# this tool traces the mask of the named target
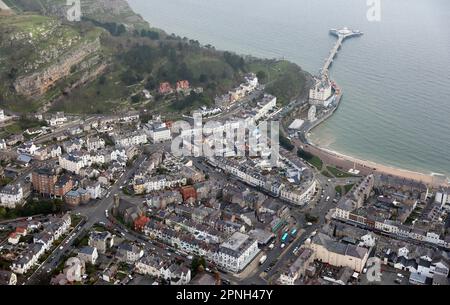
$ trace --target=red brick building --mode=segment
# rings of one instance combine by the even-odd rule
[[[197,198],[197,194],[195,188],[192,186],[183,186],[180,191],[182,195],[183,199],[183,201],[186,201],[190,199],[196,200]]]
[[[134,230],[139,231],[143,231],[144,228],[150,220],[149,218],[143,215],[135,219],[134,224]]]
[[[61,198],[68,192],[73,189],[73,181],[71,177],[67,175],[63,175],[59,177],[54,169],[48,168],[41,168],[36,170],[32,174],[32,185],[34,190],[40,194],[44,196],[54,197]]]
[[[190,88],[190,86],[189,81],[185,80],[180,80],[182,81],[178,81],[176,85],[176,90],[178,91],[182,91],[189,90]]]
[[[169,94],[173,92],[173,88],[171,87],[170,83],[166,82],[164,82],[160,84],[159,91],[160,94]]]

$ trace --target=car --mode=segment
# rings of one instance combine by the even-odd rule
[[[283,249],[286,245],[284,244],[286,243],[282,243],[280,247]]]
[[[270,267],[268,267],[263,271],[267,273],[271,271],[269,270],[273,269]]]
[[[60,246],[59,249],[62,250],[63,250],[63,246]]]
[[[121,232],[119,233],[124,237],[125,237],[125,233]]]
[[[313,224],[311,222],[307,222],[306,225],[308,226],[312,226]]]
[[[275,245],[276,244],[272,243],[269,245],[269,249],[272,249],[270,250],[274,249]]]

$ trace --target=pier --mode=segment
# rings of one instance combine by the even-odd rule
[[[331,29],[329,33],[338,37],[338,39],[325,62],[324,65],[320,71],[321,77],[321,78],[328,77],[329,71],[329,69],[334,60],[334,59],[342,46],[343,41],[348,38],[359,36],[363,35],[363,33],[359,31],[355,30],[351,30],[346,27],[342,28],[344,29]]]

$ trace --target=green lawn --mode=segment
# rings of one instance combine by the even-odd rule
[[[335,187],[336,192],[337,192],[342,195],[345,195],[346,194],[353,188],[354,184],[349,184],[345,185],[342,185],[344,186],[339,185]]]
[[[328,178],[333,178],[333,176],[327,171],[325,170],[321,172],[322,175]]]
[[[319,171],[322,170],[323,166],[323,161],[318,157],[314,155],[299,148],[297,151],[297,156],[305,160],[318,169]]]
[[[347,193],[353,188],[354,184],[347,184],[349,185],[345,185],[344,188],[345,194]]]
[[[334,177],[339,178],[344,178],[355,177],[354,175],[347,173],[336,168],[331,166],[327,166],[327,169]]]
[[[307,161],[310,163],[319,170],[322,170],[323,164],[323,162],[319,157],[315,156],[311,159]]]

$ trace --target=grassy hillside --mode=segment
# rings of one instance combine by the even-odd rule
[[[211,46],[201,46],[198,41],[167,34],[161,30],[152,28],[138,15],[133,12],[124,0],[82,0],[83,22],[69,23],[63,19],[65,0],[7,0],[19,15],[0,19],[0,94],[0,106],[19,112],[27,112],[34,111],[50,102],[50,111],[63,110],[70,113],[91,113],[120,112],[134,108],[145,108],[152,111],[183,113],[200,106],[212,104],[214,97],[227,91],[242,81],[242,76],[248,72],[255,72],[266,85],[267,91],[277,96],[281,103],[286,103],[305,92],[305,79],[310,76],[296,65],[286,61],[267,60],[247,58],[228,52],[217,51]],[[20,76],[44,69],[46,67],[57,64],[62,55],[91,39],[100,39],[101,47],[99,51],[83,59],[83,62],[72,67],[67,75],[38,99],[19,96],[14,90],[13,82]],[[194,87],[203,87],[204,93],[191,97],[176,96],[168,99],[157,94],[159,83],[166,81],[172,83],[187,79]],[[146,104],[138,95],[144,88],[150,90],[155,97],[154,101]],[[99,66],[107,68],[100,72],[96,70]],[[94,73],[95,77],[87,78],[90,74]]]

